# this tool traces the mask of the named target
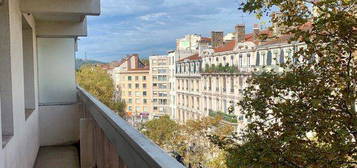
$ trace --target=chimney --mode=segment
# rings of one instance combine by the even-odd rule
[[[259,25],[258,24],[254,24],[253,31],[253,36],[254,40],[260,40],[258,39],[259,37],[259,31],[260,33]]]
[[[235,38],[237,42],[244,42],[245,40],[245,25],[243,24],[239,24],[235,27],[236,33],[235,32],[236,37]]]
[[[223,46],[223,32],[218,32],[212,31],[212,47],[215,48],[222,46]]]

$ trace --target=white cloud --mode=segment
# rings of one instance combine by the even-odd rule
[[[227,33],[234,31],[234,25],[241,22],[240,14],[237,10],[235,4],[235,0],[207,0],[203,2],[200,0],[110,0],[102,0],[102,15],[97,17],[90,17],[88,21],[88,37],[80,39],[78,56],[83,56],[85,51],[89,58],[101,59],[107,61],[120,59],[121,56],[132,53],[138,53],[145,56],[152,54],[163,54],[169,50],[174,49],[175,45],[175,39],[191,33],[201,34],[209,37],[211,31],[216,30],[221,30]],[[256,20],[251,17],[245,19],[245,23],[253,24]]]
[[[163,17],[168,17],[168,14],[164,12],[161,12],[157,13],[152,13],[145,15],[139,17],[139,19],[146,21],[150,21],[159,19]]]

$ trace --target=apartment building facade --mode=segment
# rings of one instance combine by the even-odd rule
[[[169,55],[157,55],[155,56],[151,56],[149,57],[150,65],[150,77],[152,82],[150,83],[152,90],[151,89],[152,99],[152,117],[154,118],[159,117],[165,115],[171,115],[171,110],[170,105],[171,103],[170,98],[171,82],[172,74],[171,63],[173,58],[168,56]]]
[[[171,118],[175,120],[177,118],[176,113],[176,107],[177,109],[176,100],[177,95],[176,88],[176,79],[175,75],[176,71],[176,64],[175,66],[176,60],[176,56],[175,51],[170,51],[167,56],[169,57],[170,61],[169,70],[170,68],[170,76],[169,80],[170,86],[169,98],[169,102],[170,114]]]
[[[303,44],[294,42],[288,43],[289,35],[278,34],[278,31],[260,30],[256,24],[252,33],[246,34],[244,25],[236,25],[234,33],[230,33],[230,36],[234,35],[234,37],[230,37],[229,40],[225,40],[222,32],[212,32],[212,43],[211,47],[204,46],[196,56],[196,60],[184,59],[177,61],[176,66],[177,100],[177,111],[176,115],[178,121],[184,122],[191,119],[196,119],[195,114],[195,110],[198,116],[209,116],[213,117],[217,115],[223,116],[224,121],[229,124],[235,126],[238,130],[246,125],[251,120],[244,116],[237,103],[242,97],[243,89],[248,86],[247,81],[253,71],[261,71],[268,70],[273,68],[280,69],[279,64],[284,63],[289,59],[294,63],[299,60],[292,58],[294,52],[299,48],[304,46]],[[192,67],[199,59],[202,68],[196,73],[192,73]],[[263,40],[258,39],[263,34],[269,37],[278,36],[278,38]],[[195,81],[199,82],[199,88],[195,90]]]
[[[114,82],[118,95],[119,99],[125,101],[127,106],[126,109],[127,116],[132,119],[138,121],[144,121],[152,117],[152,96],[151,79],[149,66],[144,65],[140,60],[138,54],[133,54],[121,60],[117,66],[112,71]]]
[[[204,116],[206,116],[203,111],[201,105],[202,105],[201,100],[202,102],[201,93],[202,89],[201,82],[201,78],[202,60],[197,53],[193,55],[188,57],[180,60],[176,62],[176,72],[175,76],[176,80],[176,112],[175,116],[176,121],[181,122],[185,122],[188,120],[193,120],[198,119]]]

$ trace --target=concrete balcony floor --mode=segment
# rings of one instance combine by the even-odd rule
[[[38,154],[36,162],[34,168],[79,168],[80,166],[79,157],[79,153],[76,147],[74,146],[52,146],[50,147],[41,147]]]

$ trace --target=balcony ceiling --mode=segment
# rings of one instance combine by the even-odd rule
[[[33,15],[36,20],[39,21],[58,21],[60,22],[65,21],[76,22],[80,22],[84,20],[85,15],[75,14],[67,15],[69,14],[48,14],[38,13],[34,13]]]

